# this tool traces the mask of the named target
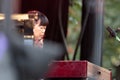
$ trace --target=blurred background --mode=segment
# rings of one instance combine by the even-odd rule
[[[120,42],[118,42],[115,38],[111,38],[107,30],[106,29],[107,26],[109,26],[113,29],[115,30],[120,27],[120,15],[119,17],[120,12],[119,7],[120,9],[120,0],[104,0],[104,36],[103,49],[102,66],[105,68],[110,69],[112,70],[113,76],[115,79],[117,76],[117,80],[119,80],[120,78]],[[78,39],[78,35],[81,29],[82,28],[78,26],[81,26],[81,14],[82,4],[82,0],[71,0],[71,5],[69,7],[69,21],[68,28],[67,41],[68,45],[69,55],[72,56],[73,54],[77,39]],[[80,50],[78,50],[78,54],[81,53],[80,52]],[[120,36],[120,34],[118,31],[118,36]],[[77,58],[79,59],[79,55],[78,56],[77,54]]]
[[[14,11],[14,13],[26,13],[30,10],[38,10],[42,12],[46,15],[47,15],[50,22],[50,23],[46,31],[46,39],[54,41],[65,44],[60,33],[60,26],[62,26],[63,30],[65,40],[66,38],[66,43],[65,47],[67,48],[70,59],[71,60],[72,60],[73,54],[78,40],[79,34],[81,31],[82,10],[82,0],[54,0],[50,1],[46,0],[17,0],[19,1],[14,1],[13,5]],[[106,29],[106,27],[110,26],[113,30],[115,30],[120,27],[120,15],[119,17],[120,11],[119,12],[120,4],[120,0],[104,0],[104,37],[102,55],[102,67],[109,69],[112,71],[113,77],[114,80],[119,80],[120,78],[120,42],[119,42],[114,38],[112,38]],[[79,60],[80,56],[80,47],[77,52],[76,60]],[[120,34],[118,31],[118,36],[120,36]],[[60,15],[63,18],[59,18]],[[17,8],[16,5],[19,5]],[[28,31],[28,33],[32,33],[30,32]],[[62,5],[59,4],[61,3]],[[61,10],[62,7],[62,12]],[[66,57],[65,59],[67,59]],[[62,25],[61,24],[62,22]],[[64,60],[64,57],[63,58]]]

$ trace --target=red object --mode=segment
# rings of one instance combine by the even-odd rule
[[[54,61],[56,62],[52,62],[54,63],[50,65],[52,66],[51,68],[48,72],[47,74],[47,78],[92,78],[96,80],[111,80],[111,71],[108,70],[93,64],[87,61]]]

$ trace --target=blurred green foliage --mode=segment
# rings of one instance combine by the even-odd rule
[[[106,27],[109,26],[113,29],[115,30],[116,29],[120,26],[120,9],[119,11],[120,7],[120,0],[104,0],[104,34],[103,51],[103,57],[102,64],[103,62],[103,67],[108,69],[112,69],[113,76],[116,77],[115,75],[119,73],[116,73],[117,69],[117,67],[120,67],[120,42],[119,42],[114,38],[110,37],[109,33],[107,32]],[[68,31],[67,36],[68,50],[70,54],[71,59],[72,58],[78,38],[79,32],[80,34],[81,26],[81,15],[82,11],[81,13],[82,5],[82,0],[70,0],[69,12]],[[79,58],[79,55],[80,51],[79,49],[77,58]],[[118,35],[120,38],[120,34],[118,31]],[[119,74],[120,76],[120,73]]]
[[[111,38],[109,35],[106,31],[105,29],[105,37],[104,41],[103,45],[104,43],[103,54],[103,67],[110,68],[112,69],[113,76],[116,77],[118,77],[114,75],[119,74],[120,76],[120,73],[116,73],[116,72],[118,68],[116,67],[120,67],[120,42],[118,42],[115,38]],[[120,0],[105,0],[104,15],[105,13],[104,17],[104,21],[105,27],[109,26],[113,29],[116,30],[120,25],[120,18],[119,13],[120,15],[120,9],[119,11],[120,7]],[[118,31],[118,35],[120,38],[120,35]],[[118,80],[118,78],[116,79]]]
[[[70,58],[74,57],[73,56],[74,51],[77,43],[78,37],[79,33],[80,35],[81,27],[81,11],[82,5],[81,0],[70,0],[69,13],[69,17],[68,24],[69,22],[68,27],[67,39],[68,45],[68,50],[70,54]],[[77,56],[77,59],[79,59],[79,56]],[[79,49],[78,52],[79,54]]]

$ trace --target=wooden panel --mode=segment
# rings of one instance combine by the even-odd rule
[[[74,78],[85,77],[83,78],[87,77],[87,72],[86,74],[87,70],[87,62],[85,61],[80,61],[82,62],[77,61],[73,62],[75,61],[57,61],[59,62],[54,62],[52,66],[52,69],[48,72],[47,76],[51,78],[60,78],[58,77],[67,78]]]
[[[89,62],[88,61],[87,72],[87,77],[89,77],[93,78],[94,76],[95,80],[111,80],[111,71],[108,70],[104,68],[98,66]]]
[[[104,68],[98,66],[87,61],[55,61],[55,63],[54,61],[52,65],[51,63],[52,68],[50,70],[47,74],[47,76],[46,74],[47,78],[74,78],[78,79],[79,78],[84,78],[85,80],[85,78],[89,80],[89,79],[100,80],[111,80],[111,71],[108,70]]]

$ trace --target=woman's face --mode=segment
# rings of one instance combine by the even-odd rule
[[[38,20],[35,24],[33,28],[34,37],[41,39],[44,38],[45,33],[46,29],[46,26],[40,26],[40,20]]]

